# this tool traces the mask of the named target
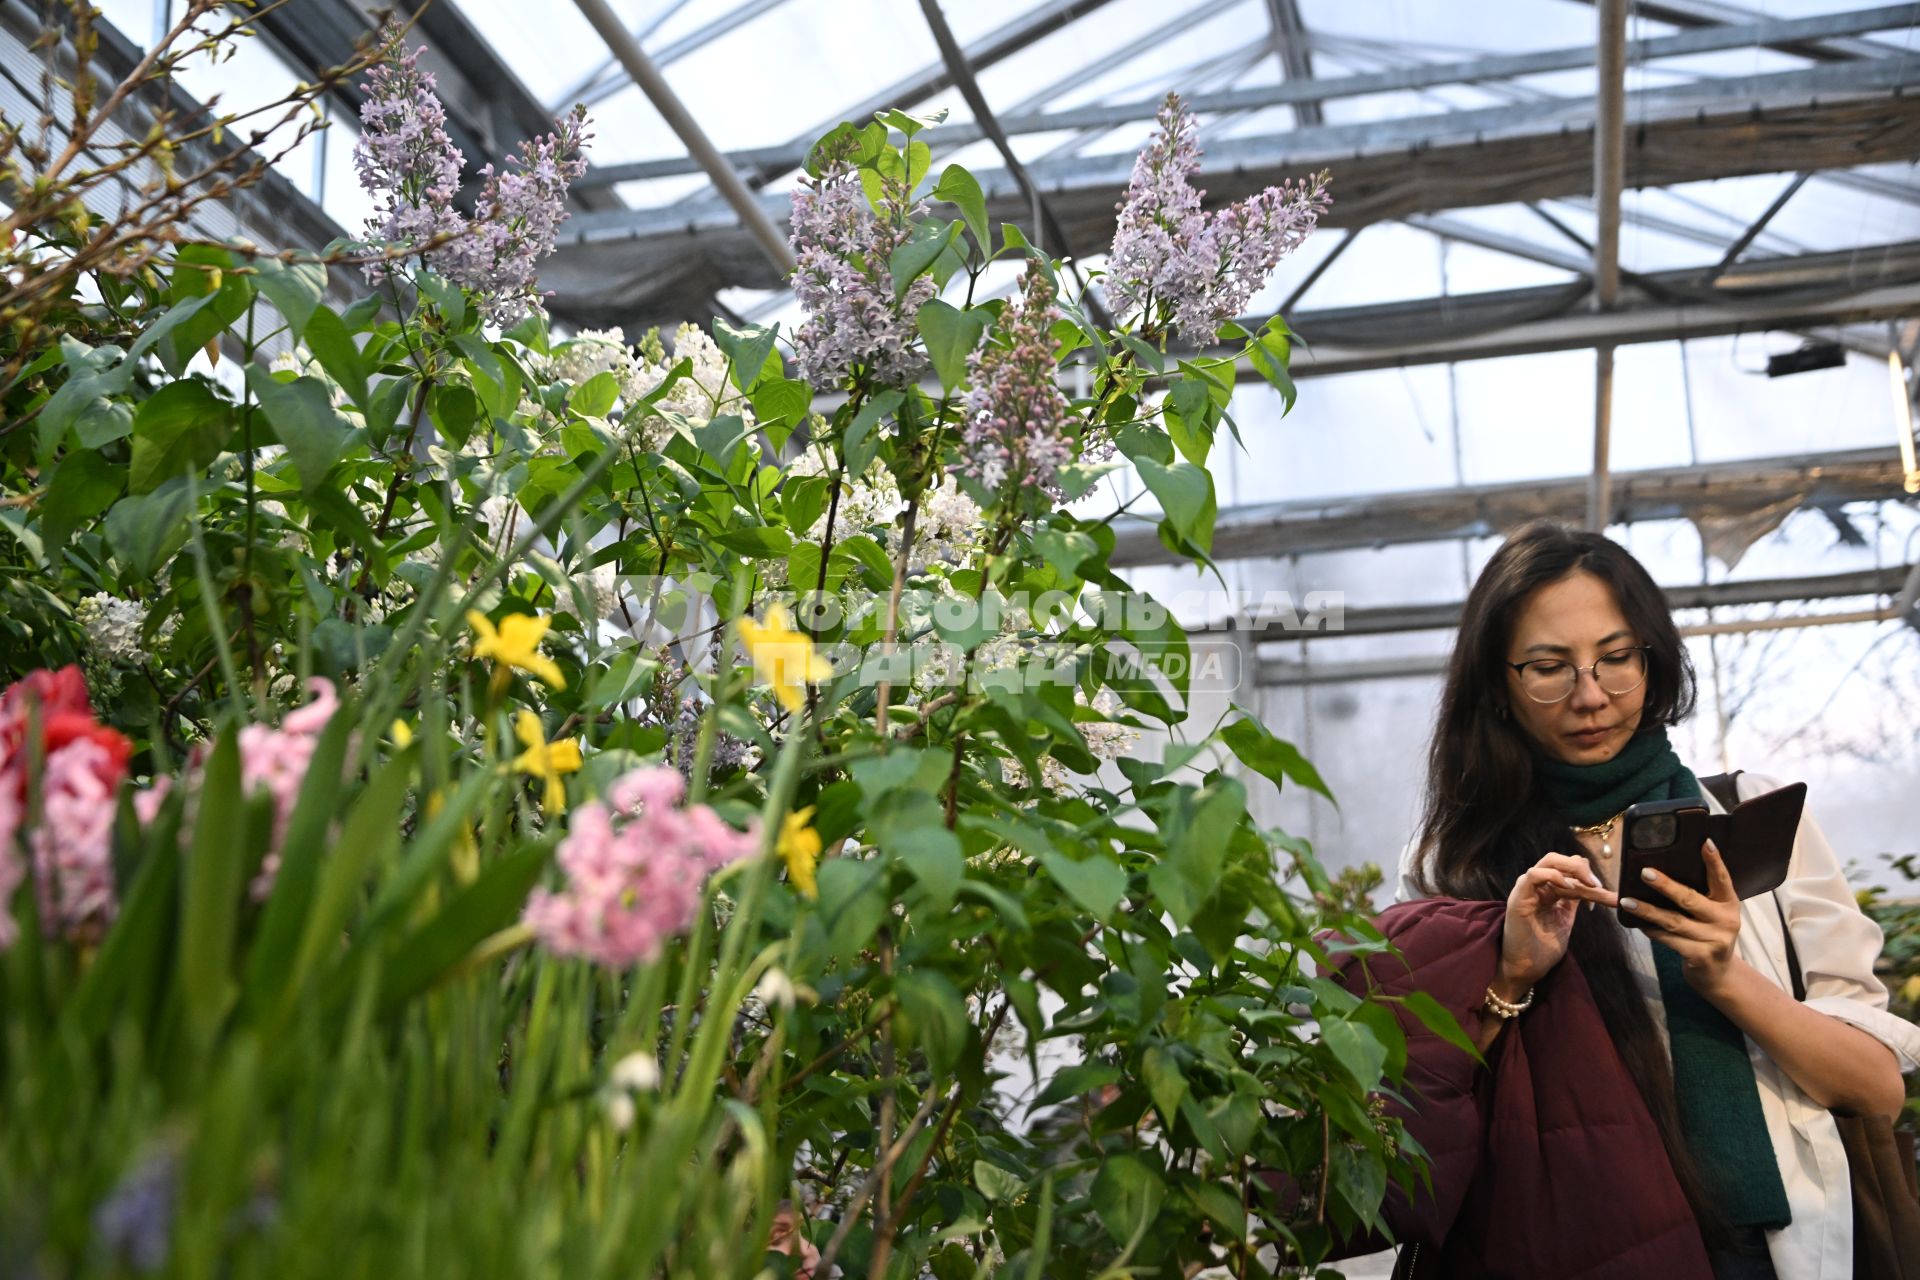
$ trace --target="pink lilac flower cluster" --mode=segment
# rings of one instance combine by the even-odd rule
[[[426,262],[475,295],[486,318],[495,325],[509,326],[540,304],[535,263],[552,252],[558,227],[565,217],[568,186],[587,170],[584,150],[590,138],[584,106],[576,106],[552,134],[525,142],[503,172],[488,164],[481,172],[484,183],[471,222],[453,206],[464,158],[445,132],[446,115],[432,74],[417,68],[422,48],[392,55],[369,72],[354,159],[362,186],[377,200],[376,214],[368,220],[368,235],[377,240],[420,247]],[[389,266],[378,261],[367,266],[369,278],[379,283]],[[399,37],[389,29],[382,38],[395,46]]]
[[[96,723],[80,668],[71,665],[58,671],[34,671],[0,695],[0,950],[12,944],[18,934],[8,905],[26,874],[16,843],[28,809],[29,770],[36,754],[41,765],[36,785],[40,819],[27,836],[41,920],[47,933],[79,941],[98,941],[118,909],[112,870],[112,833],[117,792],[125,778],[132,745],[121,733]],[[29,750],[29,726],[38,727],[38,752]]]
[[[924,356],[914,349],[917,310],[935,295],[935,283],[923,274],[896,300],[889,264],[890,257],[910,233],[911,220],[925,209],[919,204],[886,221],[876,214],[855,171],[841,163],[797,187],[792,196],[791,243],[797,262],[792,288],[808,319],[794,337],[795,354],[802,376],[821,386],[840,384],[861,366],[881,385],[904,386],[917,378],[927,365]]]
[[[1053,494],[1057,469],[1073,459],[1073,447],[1067,431],[1069,404],[1059,387],[1051,329],[1061,314],[1054,305],[1055,287],[1048,274],[1035,263],[1022,275],[1020,295],[1003,316],[1001,328],[1008,342],[982,344],[969,357],[971,390],[966,401],[968,419],[958,471],[997,493],[1007,483],[1028,484]]]
[[[559,224],[567,217],[566,201],[569,185],[587,171],[584,150],[591,137],[585,106],[576,106],[553,134],[526,142],[512,159],[512,170],[497,173],[491,164],[482,169],[484,185],[476,205],[476,216],[467,235],[448,244],[433,260],[449,277],[476,295],[489,322],[509,326],[539,304],[536,262],[552,252]]]
[[[466,230],[466,221],[452,204],[459,187],[463,157],[445,132],[446,111],[437,95],[435,77],[417,66],[422,47],[389,58],[371,68],[365,86],[367,97],[361,108],[362,129],[354,147],[354,162],[362,187],[377,199],[376,212],[368,221],[369,236],[382,241],[424,245],[440,237],[456,237]],[[367,266],[368,278],[378,284],[384,264],[374,263]]]
[[[737,832],[706,805],[681,806],[687,784],[674,768],[652,767],[629,772],[613,784],[606,802],[590,801],[573,811],[568,834],[557,850],[557,860],[567,879],[559,892],[537,889],[530,897],[522,918],[545,948],[560,956],[578,956],[615,969],[656,959],[665,941],[688,930],[700,905],[703,881],[709,874],[751,854],[760,843],[757,831]]]
[[[1156,133],[1136,160],[1127,194],[1119,208],[1118,224],[1107,267],[1107,288],[1118,311],[1162,309],[1185,339],[1209,343],[1220,326],[1239,315],[1279,262],[1311,233],[1330,204],[1324,172],[1300,184],[1286,183],[1209,214],[1200,207],[1204,193],[1189,181],[1201,163],[1195,122],[1177,94],[1170,94],[1159,112]]]

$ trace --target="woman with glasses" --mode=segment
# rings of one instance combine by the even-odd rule
[[[1680,910],[1655,910],[1620,881],[1623,812],[1633,803],[1705,796],[1666,733],[1693,711],[1693,671],[1662,594],[1643,567],[1612,540],[1538,521],[1510,537],[1470,591],[1441,698],[1422,828],[1402,865],[1401,899],[1380,921],[1401,954],[1346,962],[1388,993],[1425,990],[1450,1006],[1484,1058],[1480,1063],[1413,1024],[1404,1119],[1433,1162],[1431,1187],[1394,1190],[1386,1216],[1402,1246],[1397,1275],[1838,1279],[1854,1273],[1848,1164],[1829,1109],[1895,1115],[1905,1100],[1901,1072],[1920,1066],[1920,1031],[1886,1012],[1887,992],[1873,972],[1882,933],[1858,908],[1829,845],[1811,819],[1802,820],[1787,881],[1775,894],[1740,902],[1724,869],[1740,850],[1704,850],[1712,894],[1654,880]],[[1808,997],[1792,995],[1782,922],[1790,926]],[[1743,799],[1780,784],[1744,773]],[[1634,916],[1645,928],[1623,929],[1616,912]]]

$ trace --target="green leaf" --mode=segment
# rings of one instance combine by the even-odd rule
[[[992,235],[984,194],[978,182],[968,170],[957,164],[950,164],[943,171],[932,193],[934,198],[950,202],[959,209],[983,255],[992,255]]]
[[[158,487],[152,494],[128,496],[112,506],[104,522],[106,541],[125,572],[136,578],[146,578],[185,542],[190,508],[189,477],[177,476]]]
[[[95,409],[107,397],[121,394],[127,389],[134,369],[134,361],[122,359],[117,348],[92,349],[70,336],[60,338],[60,347],[69,370],[68,378],[41,407],[37,422],[39,463],[43,467],[51,464],[66,433],[84,413]]]
[[[781,376],[764,376],[756,384],[751,396],[755,416],[777,451],[783,448],[793,429],[806,418],[811,408],[813,392],[811,386],[806,382]]]
[[[1166,466],[1145,457],[1135,459],[1135,467],[1147,487],[1160,502],[1167,522],[1180,536],[1203,550],[1210,550],[1216,509],[1211,477],[1205,469],[1187,462],[1176,462]]]
[[[1187,1095],[1189,1084],[1172,1052],[1162,1045],[1154,1045],[1147,1050],[1142,1061],[1142,1074],[1154,1103],[1169,1129],[1176,1123],[1181,1102]]]
[[[1057,469],[1056,476],[1066,500],[1073,501],[1083,496],[1102,476],[1125,466],[1123,460],[1111,459],[1096,463],[1072,463]]]
[[[850,767],[854,782],[858,785],[867,804],[874,805],[891,793],[905,789],[917,790],[931,795],[940,787],[947,775],[949,764],[945,753],[896,744],[884,754],[854,760]]]
[[[1204,468],[1210,455],[1219,418],[1219,411],[1205,383],[1193,378],[1185,378],[1173,384],[1166,398],[1165,413],[1169,434],[1182,456],[1195,465]]]
[[[1144,1156],[1129,1153],[1107,1158],[1102,1162],[1091,1187],[1091,1200],[1097,1217],[1112,1239],[1123,1246],[1144,1237],[1158,1213],[1165,1196],[1163,1177],[1159,1169]]]
[[[708,422],[694,428],[693,437],[702,452],[717,463],[724,474],[731,474],[740,455],[741,448],[751,433],[740,414],[727,413],[716,416]]]
[[[398,946],[381,971],[382,1009],[392,1013],[445,978],[479,943],[517,918],[551,854],[551,843],[544,840],[529,842],[506,856],[485,865],[478,879],[448,900],[441,911]]]
[[[1107,919],[1125,892],[1129,878],[1125,869],[1100,852],[1078,860],[1059,852],[1042,852],[1038,858],[1054,881],[1064,889],[1072,899],[1096,918]]]
[[[842,446],[842,456],[848,476],[854,478],[863,476],[877,451],[879,442],[877,427],[886,418],[897,412],[904,400],[904,392],[889,389],[865,402],[846,431]]]
[[[978,344],[987,324],[986,314],[978,311],[963,311],[937,298],[922,305],[917,312],[917,322],[933,366],[941,381],[943,391],[950,391],[965,379],[969,355]]]
[[[932,220],[916,225],[906,240],[889,255],[888,266],[896,299],[902,298],[915,279],[927,271],[946,250],[960,224]]]
[[[74,531],[109,508],[121,494],[126,476],[125,469],[111,463],[96,450],[76,450],[62,457],[53,472],[40,508],[41,528],[46,556],[57,557]]]
[[[74,437],[83,448],[94,449],[127,437],[132,432],[134,412],[131,406],[119,400],[103,399],[94,402],[82,410],[74,424]]]
[[[1084,1097],[1121,1080],[1124,1076],[1118,1067],[1105,1062],[1088,1062],[1069,1068],[1054,1075],[1028,1108],[1030,1112],[1068,1099]]]
[[[234,998],[233,956],[245,883],[245,825],[237,733],[230,727],[219,735],[201,778],[195,829],[184,866],[179,919],[179,990],[190,1045],[202,1053],[210,1045]]]
[[[935,630],[943,640],[964,652],[971,651],[1001,632],[1000,622],[1007,616],[1007,605],[998,591],[988,588],[977,599],[965,596],[936,598],[932,611],[932,622]]]
[[[1478,1060],[1482,1055],[1450,1011],[1431,995],[1423,991],[1413,991],[1400,998],[1402,1004],[1418,1018],[1427,1029],[1450,1044]]]
[[[297,341],[303,336],[313,315],[323,299],[327,281],[327,268],[323,263],[308,261],[288,263],[275,258],[262,256],[254,266],[256,286],[288,322],[292,338]]]
[[[884,864],[876,860],[833,858],[824,861],[818,869],[818,918],[827,932],[829,949],[836,958],[850,959],[869,945],[888,914]]]
[[[1372,1030],[1363,1023],[1347,1019],[1333,1019],[1323,1022],[1320,1032],[1324,1044],[1363,1091],[1370,1091],[1378,1087],[1388,1051]]]
[[[716,317],[712,326],[715,343],[729,358],[731,380],[743,394],[749,392],[762,375],[774,350],[778,334],[778,326],[762,326],[751,323],[736,327],[724,319]]]
[[[602,371],[573,389],[569,396],[569,406],[574,412],[586,417],[604,418],[613,408],[619,395],[619,382],[611,371]]]
[[[461,287],[434,272],[424,270],[415,276],[423,301],[430,302],[439,313],[449,331],[459,331],[465,328],[468,311],[466,297]]]
[[[365,412],[370,410],[369,384],[365,361],[346,324],[328,308],[321,306],[313,311],[307,322],[305,340],[309,350],[322,367],[348,394],[356,405]]]
[[[1291,339],[1285,320],[1275,315],[1262,329],[1259,335],[1247,345],[1247,354],[1256,369],[1281,395],[1283,402],[1283,415],[1291,410],[1297,398],[1296,388],[1290,374]]]
[[[246,376],[262,406],[277,439],[288,449],[303,489],[311,492],[319,488],[352,441],[353,429],[332,406],[326,385],[314,377],[300,377],[284,384],[258,365],[249,365]]]
[[[980,1192],[989,1202],[1011,1203],[1019,1196],[1026,1184],[1020,1176],[984,1160],[975,1160],[973,1167],[974,1182]]]
[[[915,969],[897,975],[894,991],[899,1000],[908,1038],[918,1042],[926,1050],[929,1066],[937,1073],[944,1073],[952,1068],[965,1044],[969,1022],[962,995],[949,979],[935,970]]]
[[[1331,801],[1335,800],[1327,785],[1314,767],[1293,744],[1277,737],[1251,716],[1243,716],[1221,730],[1219,736],[1242,762],[1281,788],[1286,778],[1319,793]]]
[[[1090,534],[1075,530],[1067,530],[1048,527],[1041,529],[1032,536],[1033,548],[1039,552],[1044,562],[1063,579],[1074,579],[1084,561],[1098,552],[1098,545]]]
[[[754,559],[761,559],[787,556],[793,545],[791,535],[784,529],[768,526],[751,526],[728,529],[716,535],[714,540],[724,547]]]
[[[164,480],[184,473],[200,474],[225,448],[234,426],[232,405],[214,394],[205,381],[188,379],[167,384],[140,405],[134,419],[129,488],[135,494],[151,493]]]

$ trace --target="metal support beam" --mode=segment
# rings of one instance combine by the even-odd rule
[[[1636,8],[1641,17],[1693,31],[1705,31],[1748,24],[1761,15],[1754,10],[1714,0],[1637,0]],[[1821,62],[1836,62],[1898,55],[1902,51],[1866,41],[1830,38],[1822,36],[1782,36],[1764,41],[1762,46],[1777,52]],[[1836,31],[1835,35],[1858,34]]]
[[[1358,681],[1441,677],[1449,665],[1449,655],[1437,654],[1395,659],[1310,663],[1289,659],[1263,659],[1254,664],[1256,688],[1313,686]],[[1684,638],[1798,629],[1834,625],[1865,624],[1896,619],[1903,616],[1896,607],[1878,609],[1791,615],[1678,626],[1677,631]],[[1209,631],[1191,631],[1190,638],[1198,643],[1219,633]]]
[[[1594,46],[1567,49],[1481,58],[1461,63],[1404,66],[1368,74],[1279,83],[1193,95],[1188,104],[1201,114],[1304,104],[1464,83],[1478,83],[1596,66]],[[1643,65],[1650,60],[1768,44],[1772,39],[1830,32],[1897,29],[1920,22],[1920,2],[1812,18],[1713,28],[1627,43],[1624,58]],[[1008,134],[1108,128],[1153,118],[1161,102],[1155,99],[1050,112],[1005,114],[1000,122]],[[778,173],[798,167],[818,132],[811,132],[779,146],[747,149],[732,154],[735,164]],[[693,172],[679,157],[603,167],[584,181],[601,182],[670,176]],[[859,120],[889,105],[906,105],[927,95],[918,90],[934,78],[932,69],[895,85],[847,112],[843,118]],[[975,123],[960,123],[933,128],[921,136],[931,147],[957,146],[981,140],[986,135]],[[1745,96],[1750,76],[1664,87],[1664,92],[1697,91]],[[1503,110],[1511,119],[1544,123],[1581,99],[1553,103],[1555,115],[1543,118],[1533,103]],[[1911,78],[1911,68],[1902,76],[1896,59],[1870,77],[1877,88],[1890,89]],[[1823,79],[1813,93],[1843,91],[1849,79],[1844,74]],[[1486,133],[1489,120],[1480,112],[1451,113],[1475,118],[1464,134]],[[990,65],[969,49],[969,62],[978,70]],[[1008,42],[982,41],[991,53]]]
[[[786,1],[782,0],[750,0],[746,4],[660,48],[651,55],[657,66],[664,68],[719,39],[736,31]],[[592,106],[623,89],[630,81],[617,59],[610,56],[598,64],[593,71],[555,99],[551,109],[557,113],[569,109],[576,101]],[[644,47],[649,36],[687,4],[690,0],[671,0],[667,5],[632,30],[633,38]]]
[[[1584,505],[1586,478],[1578,477],[1250,505],[1222,511],[1216,523],[1213,554],[1220,561],[1380,547],[1502,535],[1534,518],[1575,519]],[[1903,499],[1901,462],[1890,442],[1883,448],[1624,472],[1617,475],[1609,524],[1771,512],[1786,502],[1812,506]],[[1117,568],[1176,562],[1160,543],[1153,518],[1123,516],[1115,521],[1116,544],[1109,561]]]
[[[1732,266],[1781,210],[1805,184],[1812,175],[1804,172],[1797,175],[1730,247],[1711,273],[1709,278],[1717,278]]]
[[[1594,148],[1594,187],[1597,216],[1592,299],[1596,311],[1610,311],[1617,305],[1620,284],[1619,231],[1625,164],[1625,92],[1627,0],[1600,0],[1597,12],[1597,108]],[[1603,531],[1610,506],[1610,451],[1614,364],[1614,347],[1604,343],[1596,349],[1595,411],[1592,462],[1585,527]]]
[[[1828,575],[1696,584],[1662,588],[1670,608],[1678,611],[1830,599],[1897,596],[1909,568],[1901,566]],[[1236,629],[1244,625],[1254,643],[1336,640],[1348,636],[1372,636],[1454,629],[1465,611],[1463,602],[1345,609],[1339,631],[1301,623],[1297,618],[1235,620]],[[1714,624],[1699,624],[1695,634],[1711,634],[1718,630]],[[1767,620],[1730,624],[1746,630]],[[1875,615],[1893,616],[1891,610],[1874,610]],[[1849,620],[1874,620],[1855,613]]]
[[[1295,0],[1267,0],[1270,22],[1270,36],[1286,83],[1311,83],[1314,79],[1310,50],[1310,40]],[[1305,98],[1294,104],[1296,122],[1303,127],[1319,126],[1325,121],[1319,100]]]
[[[661,74],[604,0],[575,0],[576,5],[639,87],[700,164],[780,277],[784,278],[796,265],[786,240],[725,157],[721,155]]]

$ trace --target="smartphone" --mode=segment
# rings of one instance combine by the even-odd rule
[[[1701,798],[1680,799],[1636,804],[1625,810],[1619,893],[1665,910],[1680,910],[1668,896],[1644,880],[1642,872],[1649,867],[1679,883],[1704,894],[1710,892],[1701,850],[1709,834],[1709,811]],[[1646,922],[1635,913],[1621,910],[1618,915],[1622,926],[1646,929]]]

